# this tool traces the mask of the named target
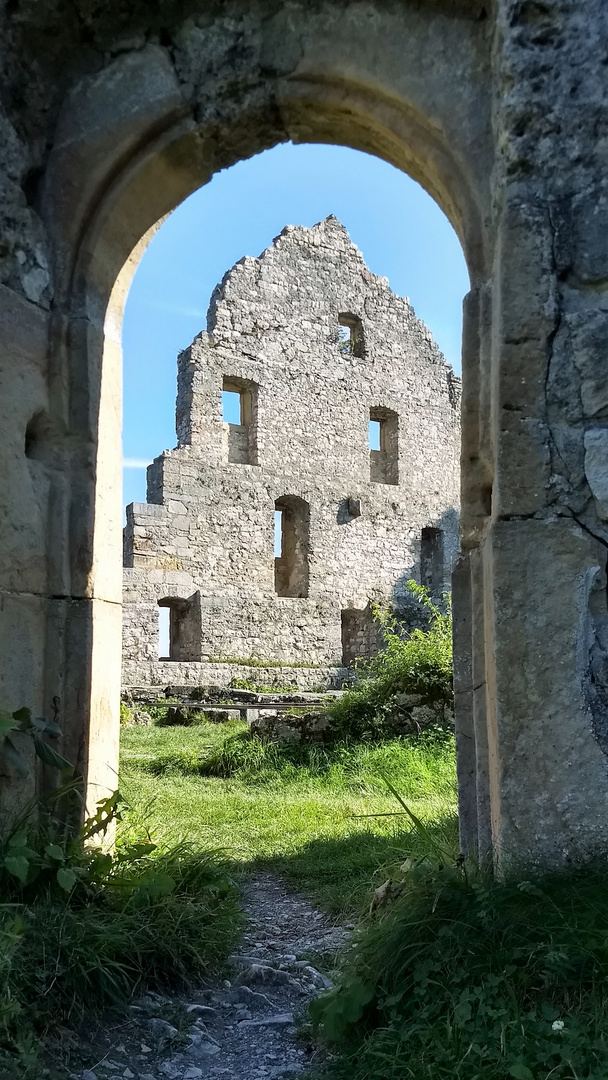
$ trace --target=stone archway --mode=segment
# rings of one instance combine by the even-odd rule
[[[601,463],[604,404],[594,369],[606,332],[601,296],[608,258],[595,234],[605,170],[600,159],[556,173],[560,144],[547,112],[580,140],[580,121],[564,71],[574,78],[579,48],[576,15],[564,0],[552,6],[497,0],[492,18],[483,3],[437,0],[429,5],[354,3],[227,5],[215,16],[193,0],[187,16],[168,23],[136,9],[126,28],[111,4],[86,35],[74,30],[73,51],[41,175],[3,302],[9,388],[7,416],[8,483],[4,529],[6,650],[14,656],[2,688],[8,704],[46,709],[51,697],[60,697],[67,754],[84,762],[92,796],[113,784],[116,758],[120,625],[120,326],[124,297],[140,252],[160,220],[216,171],[285,139],[341,143],[377,154],[419,180],[446,212],[462,241],[473,286],[466,301],[463,353],[462,556],[455,577],[459,778],[463,844],[507,861],[559,865],[606,851],[608,768],[605,746],[605,512]],[[41,469],[22,461],[21,442],[33,416],[43,414],[46,446]],[[538,72],[538,51],[560,48],[559,78],[551,82],[551,62]],[[54,273],[52,291],[30,264],[37,250]],[[601,56],[600,8],[585,56]],[[106,44],[92,63],[89,52],[95,34]],[[25,512],[15,497],[22,480],[26,485]],[[28,133],[28,107],[21,108],[22,130]],[[589,101],[585,123],[601,108]],[[22,170],[27,195],[32,173]]]

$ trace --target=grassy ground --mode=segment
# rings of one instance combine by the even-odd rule
[[[420,841],[401,817],[392,816],[397,807],[381,776],[386,774],[418,815],[453,843],[456,831],[455,804],[456,797],[453,743],[446,737],[327,749],[311,748],[278,749],[246,739],[246,725],[236,721],[223,725],[203,724],[191,727],[135,727],[124,729],[122,740],[121,792],[130,802],[144,808],[155,821],[171,823],[171,829],[192,841],[222,847],[233,870],[247,870],[256,865],[272,866],[328,910],[355,912],[369,901],[370,885],[382,882],[385,867],[403,860]]]
[[[457,859],[453,743],[447,736],[323,748],[274,748],[246,738],[242,724],[215,726],[205,723],[198,727],[127,729],[123,741],[123,793],[196,843],[221,845],[232,868],[248,872],[257,865],[271,866],[328,909],[359,915],[355,947],[347,957],[335,988],[314,1005],[313,1018],[334,1052],[326,1077],[342,1080],[606,1080],[608,1069],[608,890],[605,869],[576,872],[557,878],[509,883],[494,882],[488,874]],[[393,881],[386,905],[368,913],[371,891],[390,875]],[[385,775],[423,825],[412,829],[395,796],[387,793]]]

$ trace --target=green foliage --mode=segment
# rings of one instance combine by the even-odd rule
[[[73,773],[73,766],[48,743],[44,737],[57,738],[61,733],[56,721],[41,717],[33,716],[30,709],[23,707],[12,713],[0,708],[0,754],[23,780],[28,777],[30,770],[22,751],[22,744],[18,740],[23,736],[32,742],[35,753],[45,764],[66,773]]]
[[[133,711],[125,702],[121,701],[120,704],[120,722],[121,726],[125,726],[131,723],[133,718]]]
[[[252,738],[247,730],[242,729],[209,746],[196,745],[166,748],[150,757],[137,760],[136,769],[156,776],[173,775],[211,777],[237,780],[255,787],[277,784],[324,784],[336,791],[351,788],[358,790],[384,790],[383,772],[390,772],[408,791],[411,798],[426,794],[432,789],[436,795],[451,798],[454,793],[454,755],[453,738],[447,734],[430,732],[413,741],[400,739],[370,745],[346,742],[327,746],[301,743],[277,744]]]
[[[449,595],[444,595],[443,610],[433,602],[427,590],[410,580],[408,586],[422,608],[427,621],[426,629],[417,628],[403,633],[390,611],[375,609],[374,615],[381,625],[383,636],[383,647],[376,657],[359,665],[359,682],[328,707],[336,737],[345,736],[362,739],[382,739],[409,731],[415,733],[418,729],[411,721],[409,695],[419,695],[423,702],[437,706],[434,716],[440,717],[444,706],[452,706],[452,625]],[[444,721],[433,719],[432,723],[438,727],[444,726]]]
[[[19,1054],[37,1032],[101,1008],[126,1002],[135,989],[143,985],[188,984],[218,969],[236,939],[240,921],[236,891],[223,869],[221,853],[184,842],[166,842],[151,835],[148,828],[138,824],[117,794],[102,803],[76,835],[65,829],[63,837],[51,832],[58,822],[25,826],[6,840],[3,871],[0,875],[0,898],[11,902],[0,907],[0,1066]],[[117,843],[111,852],[89,843],[95,837],[100,837],[118,819]],[[9,858],[24,861],[7,865]]]
[[[368,918],[356,941],[337,987],[311,1005],[313,1019],[328,1041],[342,1049],[330,1076],[359,1080],[414,1080],[602,1080],[608,1073],[608,881],[605,873],[590,871],[549,878],[537,883],[500,884],[460,861],[438,862],[435,848],[425,858],[407,859],[393,888],[394,902]]]

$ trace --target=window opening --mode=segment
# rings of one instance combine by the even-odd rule
[[[344,354],[351,354],[351,331],[349,327],[340,324],[338,328],[338,340],[340,351]]]
[[[257,384],[237,377],[224,377],[222,389],[222,413],[224,437],[224,458],[228,463],[243,464],[257,464]]]
[[[432,595],[437,596],[443,591],[444,579],[444,552],[443,533],[441,529],[434,527],[424,527],[421,534],[421,561],[420,565],[421,577],[421,584],[427,588]]]
[[[229,424],[242,425],[242,394],[235,391],[222,390],[222,421]]]
[[[159,614],[158,618],[159,638],[159,659],[175,662],[196,661],[201,659],[201,620],[200,593],[194,593],[190,599],[167,597],[158,600]]]
[[[283,512],[275,509],[274,516],[274,553],[275,557],[280,558],[282,555],[282,540],[283,520],[282,522]]]
[[[304,500],[296,496],[283,496],[275,502],[275,591],[279,596],[304,598],[308,596],[309,578],[309,504]],[[280,554],[276,554],[278,546]]]
[[[374,482],[396,485],[399,481],[398,426],[398,414],[392,410],[382,407],[374,407],[370,409],[369,424],[370,481]]]
[[[380,421],[376,420],[369,420],[369,449],[378,451],[381,449],[380,430]]]
[[[364,343],[363,328],[361,320],[358,316],[347,313],[340,313],[338,316],[338,343],[341,354],[361,357],[364,355]]]
[[[357,660],[368,659],[379,651],[380,644],[378,624],[375,622],[370,603],[364,609],[350,608],[341,610],[341,627],[342,661],[343,666],[348,667],[354,666]]]
[[[158,653],[159,659],[170,659],[170,607],[158,606],[158,628],[159,632],[158,649]]]

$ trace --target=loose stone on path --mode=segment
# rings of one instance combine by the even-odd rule
[[[270,874],[259,874],[245,887],[244,904],[247,920],[240,951],[229,959],[234,977],[204,987],[185,998],[165,998],[149,993],[132,1006],[133,1019],[121,1042],[87,1070],[69,1075],[78,1080],[272,1080],[302,1075],[314,1061],[315,1051],[297,1038],[297,1024],[305,1018],[307,1006],[317,994],[331,985],[330,980],[310,962],[310,957],[325,956],[331,961],[348,943],[350,933],[285,886],[282,881]],[[185,1019],[185,1030],[179,1030],[176,1011]]]

